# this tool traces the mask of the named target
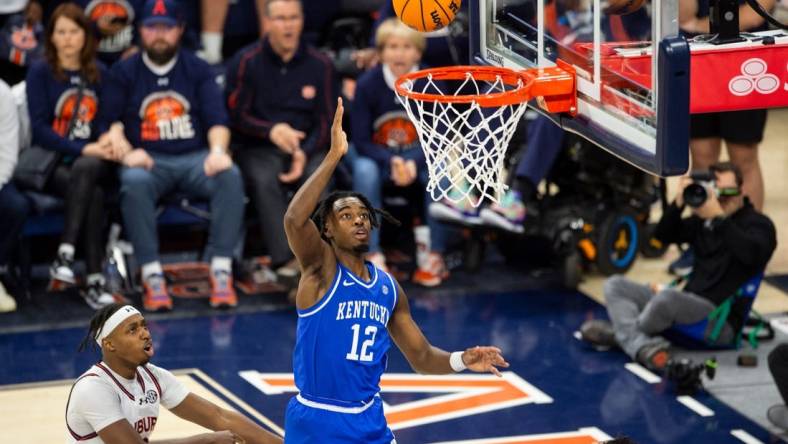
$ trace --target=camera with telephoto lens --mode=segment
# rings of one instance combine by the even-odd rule
[[[717,362],[716,358],[713,357],[697,364],[692,360],[685,358],[674,360],[670,360],[667,364],[665,370],[665,376],[669,380],[676,386],[676,391],[680,394],[685,395],[689,395],[693,394],[702,387],[702,382],[701,377],[704,373],[709,380],[713,380],[716,374]]]
[[[693,208],[697,208],[703,205],[708,198],[708,194],[711,190],[716,193],[716,178],[713,172],[706,170],[701,170],[699,171],[693,171],[690,175],[692,182],[683,189],[683,199],[686,204]]]

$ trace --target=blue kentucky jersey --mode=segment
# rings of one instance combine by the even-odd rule
[[[293,357],[295,382],[304,397],[319,402],[350,406],[369,401],[379,392],[379,381],[386,367],[388,350],[391,342],[387,329],[387,324],[397,304],[397,289],[394,279],[388,274],[366,262],[371,278],[369,282],[365,282],[337,261],[337,271],[329,291],[311,308],[298,311],[297,339]]]

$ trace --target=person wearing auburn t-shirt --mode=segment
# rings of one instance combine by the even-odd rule
[[[210,302],[213,307],[237,305],[237,297],[233,288],[231,268],[233,250],[239,239],[244,207],[244,192],[240,173],[227,152],[230,137],[222,94],[208,65],[190,52],[178,48],[184,30],[177,4],[170,0],[150,0],[143,6],[140,32],[142,52],[114,65],[102,93],[103,106],[98,123],[114,146],[120,146],[130,150],[124,158],[121,174],[121,206],[126,229],[133,244],[137,261],[141,264],[144,290],[143,306],[148,310],[167,310],[172,308],[172,301],[167,291],[159,258],[156,225],[156,203],[160,197],[175,190],[210,200],[211,218],[209,251],[213,253],[210,276],[212,291]]]
[[[102,66],[95,62],[95,50],[89,23],[79,7],[71,3],[64,3],[54,10],[45,32],[46,60],[38,62],[29,69],[26,81],[26,92],[34,145],[63,154],[43,191],[66,198],[64,228],[56,258],[50,269],[50,290],[60,290],[77,283],[73,266],[77,241],[81,238],[87,270],[87,288],[83,295],[86,302],[95,310],[115,301],[113,296],[107,292],[101,266],[104,254],[103,238],[105,231],[104,190],[112,184],[116,166],[123,152],[108,145],[105,140],[97,142],[93,124],[98,110],[100,87],[106,76]]]

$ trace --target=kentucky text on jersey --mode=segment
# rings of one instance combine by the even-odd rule
[[[390,316],[388,308],[367,300],[353,300],[345,302],[340,302],[338,306],[336,320],[363,319],[370,319],[386,325]]]

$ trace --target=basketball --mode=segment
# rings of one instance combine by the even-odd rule
[[[607,0],[606,6],[603,6],[603,10],[606,14],[615,15],[624,15],[632,13],[640,9],[644,4],[646,0]]]
[[[461,5],[461,0],[392,0],[393,8],[400,20],[410,27],[418,31],[427,32],[438,30],[445,27],[453,20]]]

